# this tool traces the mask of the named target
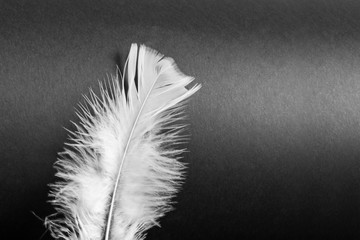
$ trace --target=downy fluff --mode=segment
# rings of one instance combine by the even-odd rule
[[[132,44],[123,74],[112,77],[107,84],[100,84],[100,98],[91,91],[89,97],[85,97],[87,103],[80,106],[79,112],[80,124],[75,124],[76,130],[70,134],[70,140],[55,165],[58,171],[56,175],[60,180],[51,186],[50,196],[57,212],[46,219],[45,223],[54,238],[68,240],[123,240],[144,239],[145,231],[158,223],[158,219],[171,209],[171,199],[177,191],[183,176],[183,166],[178,159],[183,150],[177,148],[177,144],[183,142],[184,138],[180,133],[184,126],[178,122],[182,119],[183,102],[201,87],[196,85],[189,89],[185,88],[194,79],[181,73],[171,58],[165,58],[155,51],[142,45]]]

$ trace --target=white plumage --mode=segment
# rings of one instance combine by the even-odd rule
[[[129,240],[142,239],[146,230],[157,224],[158,218],[171,209],[171,199],[177,191],[183,176],[183,165],[177,160],[183,151],[174,146],[184,140],[180,133],[183,127],[179,122],[182,118],[183,102],[199,89],[201,85],[196,85],[189,90],[184,87],[194,80],[180,72],[171,58],[166,58],[148,47],[132,44],[123,76],[112,77],[107,85],[100,85],[101,97],[96,96],[91,90],[86,106],[80,105],[81,110],[78,114],[81,121],[75,132],[71,133],[71,141],[56,163],[57,175],[61,180],[53,185],[50,195],[58,213],[48,217],[45,223],[49,228],[53,237],[57,239],[74,240]]]

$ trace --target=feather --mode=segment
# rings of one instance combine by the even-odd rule
[[[92,90],[84,105],[80,105],[78,113],[80,124],[75,123],[76,131],[70,133],[70,139],[56,163],[58,182],[51,184],[50,201],[55,207],[56,213],[47,217],[45,223],[54,238],[68,240],[136,240],[145,238],[145,231],[158,223],[158,219],[171,209],[171,202],[183,179],[184,166],[179,160],[182,149],[177,149],[177,144],[182,143],[185,138],[181,135],[184,125],[180,124],[183,117],[184,102],[199,89],[201,85],[195,85],[189,89],[185,88],[194,79],[181,73],[171,58],[166,58],[155,51],[143,45],[132,44],[122,75],[113,76],[108,80],[108,84],[100,84],[100,98]]]

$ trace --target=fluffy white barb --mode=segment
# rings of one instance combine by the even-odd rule
[[[54,238],[68,240],[124,240],[143,239],[146,230],[157,224],[158,219],[171,209],[171,199],[177,191],[183,176],[183,165],[178,161],[179,155],[184,150],[176,149],[175,145],[183,142],[184,138],[179,134],[184,127],[180,123],[184,101],[199,89],[201,85],[196,85],[189,90],[185,88],[194,79],[181,73],[171,58],[166,58],[149,48],[132,44],[123,76],[112,77],[107,85],[100,85],[101,97],[96,96],[92,90],[85,106],[80,104],[81,110],[78,114],[81,121],[76,127],[76,131],[71,133],[71,143],[65,144],[71,147],[64,150],[56,164],[57,175],[62,180],[52,185],[50,195],[58,213],[48,217],[45,222]]]

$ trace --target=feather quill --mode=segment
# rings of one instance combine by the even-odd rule
[[[183,127],[179,122],[182,118],[184,102],[199,89],[201,85],[195,85],[189,89],[185,88],[194,79],[181,73],[176,66],[174,61],[143,45],[132,44],[123,73],[112,77],[107,84],[100,84],[100,98],[91,90],[90,97],[85,97],[87,104],[81,105],[77,113],[80,119],[80,124],[75,124],[77,131],[71,132],[70,140],[55,165],[59,181],[51,185],[50,198],[57,212],[45,219],[45,223],[54,238],[68,240],[137,240],[145,238],[145,231],[158,223],[158,219],[171,209],[171,199],[177,191],[183,177],[183,164],[177,160],[184,149],[177,149],[175,145],[183,142],[184,138],[181,134]]]

